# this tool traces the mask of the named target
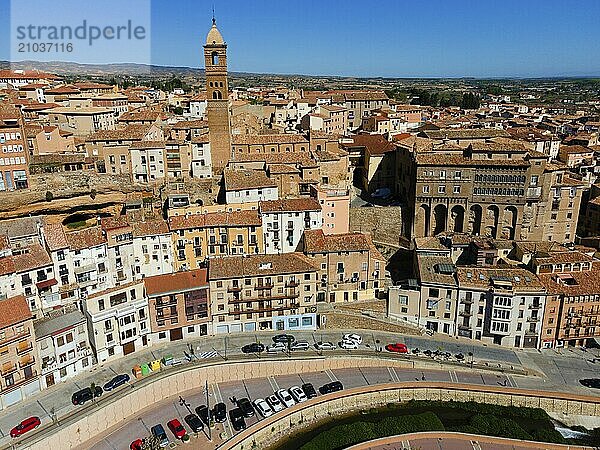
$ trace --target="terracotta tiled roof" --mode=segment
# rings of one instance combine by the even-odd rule
[[[562,294],[569,297],[573,296],[590,295],[595,295],[600,294],[600,270],[597,269],[592,271],[571,272],[559,274],[543,274],[539,275],[539,279],[546,289],[549,294]]]
[[[142,140],[140,141],[136,141],[131,143],[130,148],[133,149],[164,149],[165,147],[165,141],[150,141]]]
[[[165,220],[159,219],[155,220],[135,222],[131,223],[133,230],[133,236],[136,237],[169,234],[169,228]]]
[[[24,321],[32,318],[32,314],[29,308],[26,300],[24,296],[20,295],[20,296],[13,297],[0,300],[0,329],[3,329],[9,326],[20,323]]]
[[[359,251],[367,251],[371,249],[372,242],[370,238],[367,234],[359,233],[352,233],[325,235],[322,229],[316,230],[304,230],[304,250],[308,253],[329,253]]]
[[[380,134],[360,134],[352,137],[353,144],[340,143],[342,147],[364,147],[369,154],[374,155],[381,155],[395,150],[396,149],[395,145],[388,141]]]
[[[92,134],[87,139],[87,141],[104,141],[127,140],[141,140],[146,136],[153,125],[129,124],[125,128],[113,130],[102,130]]]
[[[103,234],[102,230],[100,226],[94,226],[82,230],[67,232],[67,240],[72,251],[73,250],[80,250],[101,245],[107,242]]]
[[[209,261],[209,280],[215,280],[256,276],[313,272],[317,270],[310,261],[304,255],[297,253],[284,253],[273,255],[253,255],[242,257],[236,257],[214,258]]]
[[[186,271],[148,277],[144,278],[144,282],[147,295],[151,297],[158,296],[163,294],[187,291],[196,288],[203,287],[208,285],[207,273],[207,269],[196,269],[194,270]]]
[[[433,139],[482,139],[498,137],[510,137],[510,134],[503,130],[491,129],[441,129],[439,130],[426,130],[421,132],[428,138]]]
[[[38,244],[34,244],[24,249],[23,253],[12,256],[15,270],[17,273],[29,271],[42,267],[48,266],[52,264],[51,258],[45,250]]]
[[[246,170],[224,169],[225,190],[230,191],[235,191],[249,189],[254,189],[268,187],[276,187],[276,184],[268,178],[265,172],[256,170]]]
[[[169,227],[171,231],[183,229],[218,227],[260,226],[263,224],[257,210],[242,210],[244,211],[220,212],[198,214],[194,214],[186,216],[174,216],[169,218]]]
[[[258,145],[281,144],[299,144],[304,143],[308,145],[309,141],[302,135],[298,134],[267,134],[263,135],[233,135],[232,140],[232,145]]]
[[[11,275],[15,273],[15,268],[12,256],[8,256],[6,257],[0,258],[0,275]]]
[[[263,201],[259,202],[259,206],[262,213],[289,212],[314,211],[320,211],[322,208],[318,201],[313,198],[297,198],[295,199],[283,199],[268,201]]]
[[[517,268],[509,268],[511,269],[497,268],[467,267],[459,267],[457,270],[457,276],[460,288],[468,287],[481,288],[499,287],[494,286],[494,280],[498,280],[503,283],[511,283],[513,291],[522,292],[528,291],[531,292],[540,292],[544,290],[543,286],[538,277],[525,269]]]
[[[56,224],[44,224],[44,234],[46,243],[50,252],[69,247],[69,244],[67,240],[63,225],[58,223]]]

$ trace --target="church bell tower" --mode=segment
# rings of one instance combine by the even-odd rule
[[[209,136],[213,176],[220,177],[230,158],[231,150],[231,137],[228,98],[227,65],[227,47],[213,17],[212,26],[207,36],[204,48],[207,103],[207,111],[209,130]]]

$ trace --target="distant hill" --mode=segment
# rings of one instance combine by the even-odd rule
[[[98,64],[83,64],[72,62],[64,62],[54,61],[50,62],[28,61],[21,61],[12,63],[7,61],[0,61],[0,68],[7,68],[27,70],[38,70],[63,75],[77,75],[96,76],[119,75],[128,75],[132,76],[152,74],[158,76],[178,75],[179,76],[204,76],[204,69],[185,67],[171,67],[130,63]]]

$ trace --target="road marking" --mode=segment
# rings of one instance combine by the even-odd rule
[[[387,368],[390,375],[392,381],[395,382],[399,382],[399,378],[394,368],[393,367],[389,367]]]
[[[330,369],[326,369],[325,372],[329,377],[331,381],[339,381],[338,379],[335,375]]]
[[[219,353],[215,350],[211,350],[213,351],[208,351],[200,352],[202,353],[195,355],[200,359],[204,359],[216,357],[218,354]]]
[[[517,388],[519,387],[516,381],[512,376],[508,375],[507,374],[507,378],[509,382],[509,384],[513,387]]]
[[[213,388],[213,392],[215,396],[215,399],[220,403],[224,403],[223,399],[218,383],[214,383],[213,385],[212,383]],[[224,423],[224,427],[226,425],[229,436],[233,436],[234,434],[231,424],[230,424],[228,416],[226,414],[226,419]]]
[[[450,370],[449,373],[451,382],[459,383],[458,382],[458,377],[456,371],[452,370]]]
[[[275,391],[279,390],[279,386],[278,384],[273,376],[270,376],[267,378],[273,390],[274,391]]]
[[[408,440],[406,441],[402,441],[402,449],[405,450],[411,450],[411,446],[409,441]]]

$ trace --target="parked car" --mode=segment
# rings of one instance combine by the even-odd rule
[[[299,403],[307,401],[308,399],[307,397],[301,388],[297,386],[292,386],[289,390],[290,395],[291,395],[296,403]]]
[[[284,409],[284,407],[282,403],[276,395],[272,395],[266,398],[267,402],[274,412],[278,412]]]
[[[287,351],[288,347],[286,343],[281,342],[277,342],[272,345],[269,346],[268,345],[266,349],[267,353],[276,353],[283,352]]]
[[[273,411],[267,402],[263,399],[259,398],[259,399],[254,400],[253,404],[255,408],[263,418],[265,418],[270,417],[273,413]]]
[[[189,415],[185,416],[184,420],[188,425],[192,431],[196,433],[202,431],[203,429],[203,423],[199,417],[195,414],[187,414]]]
[[[75,405],[82,405],[88,401],[93,399],[93,398],[101,396],[103,391],[100,386],[95,386],[95,391],[92,395],[92,391],[90,387],[88,387],[76,392],[72,396],[72,403]]]
[[[311,383],[306,383],[301,386],[301,387],[305,394],[308,399],[310,399],[316,397],[317,395],[316,391],[314,387]]]
[[[330,393],[336,392],[342,390],[343,386],[341,382],[339,381],[334,381],[324,385],[319,388],[319,392],[324,395]]]
[[[280,389],[274,393],[276,394],[276,395],[281,401],[285,407],[290,407],[296,404],[294,400],[288,391],[288,390],[284,389]]]
[[[355,341],[358,345],[362,344],[363,341],[361,336],[355,333],[346,333],[348,334],[344,334],[342,338],[343,341]]]
[[[162,448],[167,447],[170,443],[169,439],[164,428],[161,424],[154,425],[156,426],[151,427],[151,434],[156,437],[159,442],[159,446]]]
[[[221,423],[225,422],[226,418],[226,404],[221,402],[214,405],[212,413],[216,422]]]
[[[40,418],[36,416],[28,418],[24,420],[19,424],[10,430],[10,436],[14,438],[22,435],[40,426],[41,422]]]
[[[246,427],[243,411],[239,408],[232,408],[229,412],[230,421],[235,431],[239,431],[245,429]]]
[[[142,439],[137,439],[133,441],[132,441],[129,448],[131,449],[129,450],[142,450],[144,443]]]
[[[130,376],[127,374],[122,374],[116,376],[106,383],[103,387],[104,391],[110,391],[124,384],[130,380]]]
[[[196,414],[202,421],[205,425],[209,425],[210,420],[214,417],[213,415],[213,411],[210,411],[206,405],[201,405],[195,408],[195,410]]]
[[[600,389],[600,379],[582,379],[578,381],[584,386],[590,388]]]
[[[237,399],[236,403],[243,413],[245,417],[251,417],[255,415],[254,410],[248,398],[240,398],[242,399]]]
[[[371,197],[385,199],[391,196],[391,190],[388,188],[379,188],[375,190],[371,196]]]
[[[389,344],[384,347],[387,351],[395,353],[408,354],[408,349],[406,345],[402,343],[392,343],[394,344]]]
[[[185,429],[178,419],[176,418],[169,421],[167,424],[168,427],[177,439],[182,439],[185,434],[187,434]]]
[[[336,349],[336,346],[331,342],[324,342],[318,341],[320,342],[315,343],[315,348],[318,350],[332,350]]]
[[[285,334],[279,334],[272,337],[273,342],[278,343],[284,343],[286,344],[291,343],[295,341],[295,337],[293,335]]]
[[[265,346],[262,344],[254,342],[255,343],[248,344],[242,347],[242,352],[247,354],[252,353],[261,353],[265,350]]]
[[[349,341],[343,340],[338,343],[339,347],[343,349],[350,350],[358,349],[358,343],[355,341]]]
[[[290,347],[291,351],[304,351],[309,349],[310,348],[310,344],[306,341],[297,341],[293,343],[292,343]]]

